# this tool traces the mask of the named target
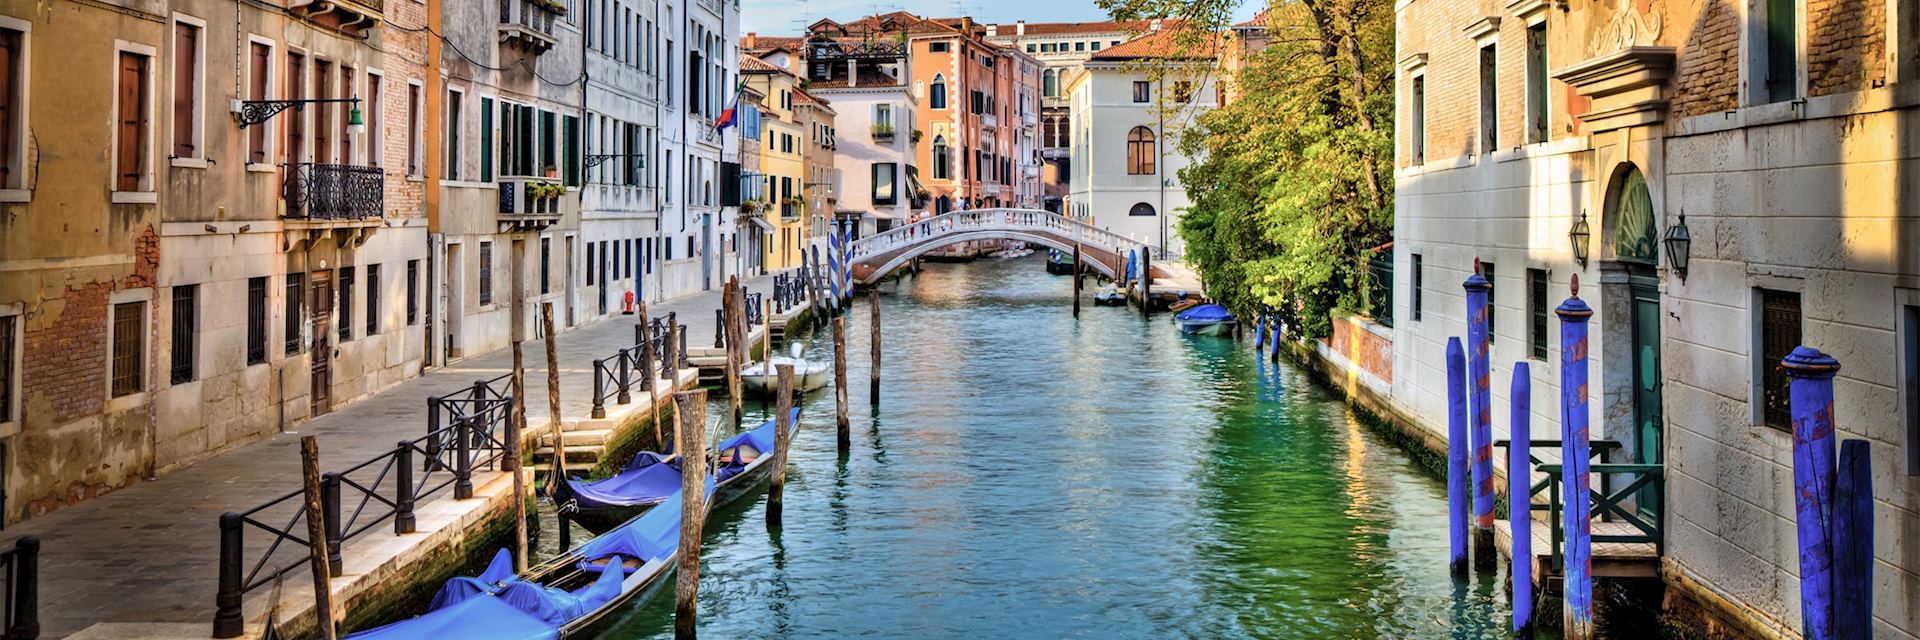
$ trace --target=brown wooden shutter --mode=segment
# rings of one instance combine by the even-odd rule
[[[381,103],[382,97],[381,76],[371,74],[367,77],[368,95],[364,109],[365,126],[368,133],[367,138],[369,143],[367,164],[371,166],[382,166],[383,146],[383,131],[380,117],[382,113]]]
[[[314,140],[315,148],[313,156],[315,164],[330,164],[333,147],[333,104],[317,104],[312,106],[314,117]],[[314,99],[329,99],[333,97],[332,84],[333,65],[326,61],[314,60]]]
[[[347,128],[349,117],[346,113],[354,107],[349,103],[343,110],[343,115],[338,119],[340,146],[338,162],[342,164],[353,164],[352,157],[352,137]],[[341,65],[341,75],[340,94],[344,97],[351,97],[355,95],[354,86],[354,69],[349,66]]]
[[[198,30],[195,26],[184,23],[175,23],[173,103],[173,157],[194,158],[196,150],[194,136],[196,128],[195,107],[198,97],[195,88],[195,74]]]
[[[122,51],[120,58],[118,97],[119,112],[118,119],[116,174],[116,191],[139,191],[145,166],[143,154],[146,147],[147,123],[145,114],[147,109],[147,93],[144,79],[147,69],[147,56]]]
[[[19,99],[18,74],[21,57],[21,34],[17,31],[0,29],[0,188],[15,187],[14,173],[15,151],[18,136],[16,125],[19,105],[15,102]]]
[[[286,148],[284,152],[285,164],[295,164],[300,162],[303,155],[304,135],[304,113],[296,112],[284,114],[286,133]],[[287,58],[285,79],[285,99],[292,100],[304,99],[304,58],[301,54],[289,53]]]
[[[266,100],[268,96],[269,69],[271,48],[267,45],[259,43],[251,43],[250,82],[248,93],[248,100]],[[248,128],[249,144],[248,163],[267,163],[267,123],[254,124]]]

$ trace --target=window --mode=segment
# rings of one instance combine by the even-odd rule
[[[493,293],[492,268],[492,242],[488,241],[479,242],[478,255],[479,262],[478,271],[478,294],[479,304],[484,307],[492,304]]]
[[[1758,365],[1762,372],[1762,421],[1765,426],[1791,431],[1791,419],[1788,377],[1780,364],[1787,355],[1802,342],[1800,293],[1761,289],[1758,293],[1761,310],[1761,342],[1760,346],[1761,360]]]
[[[1132,128],[1127,137],[1127,165],[1129,175],[1152,175],[1156,173],[1156,162],[1155,137],[1152,131],[1143,126]]]
[[[1529,357],[1535,360],[1545,361],[1548,356],[1548,275],[1544,269],[1528,269],[1527,274],[1529,327],[1528,331]]]
[[[353,329],[354,268],[350,266],[342,266],[338,271],[338,287],[336,291],[338,312],[335,321],[339,341],[344,344],[352,339]]]
[[[271,46],[264,43],[254,42],[249,44],[248,81],[246,98],[250,100],[268,100],[269,70],[271,55]],[[247,162],[253,164],[263,164],[267,162],[267,124],[262,123],[247,127],[248,149]]]
[[[1058,97],[1058,74],[1056,69],[1048,69],[1044,72],[1043,79],[1043,95],[1047,97]]]
[[[0,424],[16,420],[14,408],[16,401],[14,389],[18,380],[18,373],[19,366],[16,362],[18,351],[17,344],[20,333],[20,314],[0,316]]]
[[[134,301],[114,304],[112,308],[111,394],[114,398],[140,392],[143,388],[142,355],[144,351],[145,302]]]
[[[557,153],[557,137],[555,113],[548,111],[539,111],[540,136],[539,141],[539,175],[544,176],[548,175],[547,171],[552,170],[557,173],[558,168]]]
[[[943,75],[936,75],[931,85],[929,101],[930,108],[935,109],[945,109],[948,107],[947,102],[947,87]]]
[[[1489,154],[1498,148],[1498,113],[1497,58],[1496,45],[1489,45],[1480,49],[1479,58],[1479,150],[1481,154]]]
[[[551,237],[541,237],[539,245],[539,276],[540,282],[539,289],[541,294],[549,294],[551,282],[550,275],[551,247]]]
[[[407,176],[420,176],[423,162],[421,139],[421,86],[417,84],[408,84],[407,134],[406,144],[407,160]]]
[[[952,179],[951,157],[944,136],[936,136],[931,149],[932,178],[944,180]]]
[[[200,47],[202,27],[186,22],[176,21],[174,25],[172,133],[173,137],[173,156],[177,158],[202,158],[200,140],[201,136],[200,111],[202,84],[200,69]]]
[[[1495,295],[1497,289],[1496,284],[1496,273],[1495,264],[1488,262],[1482,262],[1480,266],[1482,275],[1487,281],[1489,285],[1487,292],[1487,305],[1488,309],[1487,324],[1488,342],[1493,344],[1497,339],[1495,325],[1495,320],[1497,316],[1497,307]]]
[[[350,130],[350,114],[344,110],[339,120],[339,163],[348,165],[355,164],[353,154],[353,142],[354,136]],[[343,64],[340,68],[341,91],[343,95],[350,97],[358,97],[355,82],[355,68]],[[342,109],[357,108],[354,106],[347,106]]]
[[[1412,312],[1413,320],[1418,321],[1422,320],[1423,304],[1423,258],[1421,254],[1411,254],[1411,269],[1410,304]]]
[[[249,277],[247,295],[247,321],[246,328],[247,350],[247,361],[249,365],[267,362],[267,310],[268,276]]]
[[[1086,42],[1083,41],[1079,42],[1074,42],[1074,50],[1077,52],[1084,52],[1086,49]]]
[[[366,279],[365,296],[366,300],[365,321],[366,337],[379,334],[380,305],[381,297],[380,274],[380,264],[371,264],[366,267]]]
[[[1032,43],[1028,43],[1025,47],[1026,53],[1035,53],[1037,49],[1036,44]]]
[[[1144,217],[1152,217],[1156,215],[1156,210],[1151,204],[1144,203],[1137,203],[1130,208],[1129,212],[1129,216]]]
[[[303,318],[304,274],[290,272],[286,277],[284,307],[285,305],[284,330],[284,351],[288,356],[299,353],[303,343]]]
[[[1765,36],[1760,43],[1764,50],[1761,58],[1765,61],[1763,88],[1765,102],[1781,102],[1795,99],[1798,93],[1797,32],[1797,10],[1798,0],[1764,0],[1764,20]]]
[[[1134,81],[1132,84],[1132,101],[1135,103],[1146,103],[1151,101],[1151,90],[1149,81]]]
[[[890,163],[873,163],[872,168],[872,197],[874,204],[894,204],[896,200],[896,190],[895,185],[897,165]]]
[[[1413,77],[1409,109],[1410,129],[1410,164],[1419,165],[1424,163],[1425,142],[1424,137],[1424,126],[1425,88],[1424,75]]]
[[[0,28],[0,188],[23,188],[25,184],[18,168],[22,162],[25,100],[21,78],[24,74],[25,34],[17,30]]]
[[[170,384],[181,384],[193,381],[195,377],[195,364],[197,327],[197,285],[177,285],[172,288],[172,303],[170,309],[171,342],[170,349]]]
[[[1190,102],[1193,96],[1193,83],[1189,81],[1176,81],[1174,84],[1174,101],[1177,103],[1185,103]]]
[[[1908,475],[1920,475],[1920,306],[1909,304],[1901,307],[1902,320],[1900,354],[1899,358],[1902,363],[1900,386],[1904,391],[1903,403],[1905,424],[1908,441]],[[0,351],[6,348],[4,326],[0,324]],[[0,379],[0,402],[4,401],[7,386]],[[7,413],[0,408],[0,421],[5,421]],[[7,361],[0,358],[0,367],[5,367]]]
[[[481,182],[493,182],[495,153],[494,146],[494,102],[492,98],[482,96],[480,100],[480,174],[479,178]]]
[[[596,243],[588,242],[586,245],[586,263],[588,267],[586,270],[586,284],[593,287],[596,279],[595,270],[592,266],[595,262]]]
[[[366,105],[363,110],[363,121],[368,150],[367,165],[377,167],[383,166],[384,144],[383,116],[384,112],[382,85],[382,76],[370,72],[367,76],[367,96]]]
[[[460,168],[462,153],[461,145],[462,121],[461,122],[463,93],[450,88],[446,95],[445,117],[446,121],[444,157],[446,179],[452,181],[460,181]]]
[[[1545,142],[1549,138],[1548,79],[1546,52],[1546,25],[1544,21],[1539,24],[1530,26],[1527,31],[1526,82],[1527,143]]]
[[[333,129],[334,117],[334,105],[328,102],[309,106],[313,112],[313,159],[315,163],[330,164],[334,162],[331,155],[335,150],[333,144],[335,137]],[[313,63],[313,91],[315,99],[331,99],[336,97],[332,89],[333,63],[316,57]]]
[[[928,43],[928,53],[946,53],[950,51],[950,43],[942,41]]]
[[[580,125],[579,118],[573,115],[567,115],[562,118],[563,148],[563,158],[560,166],[565,186],[576,187],[581,185],[580,145],[581,141]]]
[[[410,326],[417,325],[418,315],[419,259],[407,260],[406,267],[406,323]]]
[[[1098,41],[1095,41],[1090,43],[1090,49],[1093,51],[1100,51],[1102,47],[1102,43]]]
[[[283,164],[294,164],[302,162],[305,157],[305,132],[306,114],[296,111],[291,114],[285,114],[279,119],[283,120],[286,135]],[[288,52],[284,80],[286,100],[305,100],[305,58],[301,53]]]
[[[147,77],[151,56],[123,50],[119,55],[117,109],[115,133],[115,190],[122,192],[146,191],[146,176],[150,167],[148,156],[150,125],[148,113],[151,102]]]

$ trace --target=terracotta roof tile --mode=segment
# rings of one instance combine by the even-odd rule
[[[1218,46],[1217,40],[1211,39],[1203,43],[1193,43],[1181,42],[1181,32],[1177,29],[1167,29],[1146,34],[1106,49],[1091,56],[1094,60],[1121,60],[1155,58],[1205,59],[1215,57]]]

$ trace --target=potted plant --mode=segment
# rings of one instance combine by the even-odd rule
[[[910,132],[910,141],[914,144],[918,144],[923,135],[921,130],[915,129]]]

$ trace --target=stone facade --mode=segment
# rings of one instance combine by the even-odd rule
[[[1543,331],[1533,318],[1565,298],[1575,275],[1594,310],[1592,398],[1594,437],[1620,441],[1628,460],[1663,464],[1665,535],[1661,567],[1675,612],[1702,611],[1746,635],[1797,636],[1800,616],[1790,433],[1767,424],[1767,374],[1778,362],[1767,334],[1818,348],[1841,360],[1836,416],[1841,436],[1870,442],[1880,534],[1875,542],[1875,637],[1911,638],[1920,633],[1920,565],[1897,523],[1914,519],[1920,431],[1916,427],[1920,318],[1920,232],[1903,175],[1919,159],[1902,141],[1915,124],[1910,98],[1916,40],[1895,24],[1911,5],[1803,2],[1784,30],[1796,35],[1789,54],[1769,60],[1764,7],[1715,0],[1574,5],[1528,0],[1499,4],[1414,0],[1398,5],[1397,158],[1392,405],[1434,435],[1445,436],[1444,344],[1465,331],[1461,283],[1476,260],[1494,266],[1493,423],[1498,438],[1508,422],[1506,392],[1514,361],[1532,360],[1534,433],[1558,430],[1558,322],[1549,315]],[[1591,231],[1584,260],[1576,259],[1568,231],[1583,218]],[[1692,248],[1679,257],[1661,239],[1684,223]],[[1546,136],[1534,134],[1535,94],[1545,98]],[[1492,86],[1482,87],[1485,48],[1492,47]],[[1528,44],[1544,35],[1544,73]],[[1482,118],[1483,91],[1490,91],[1496,119]]]

